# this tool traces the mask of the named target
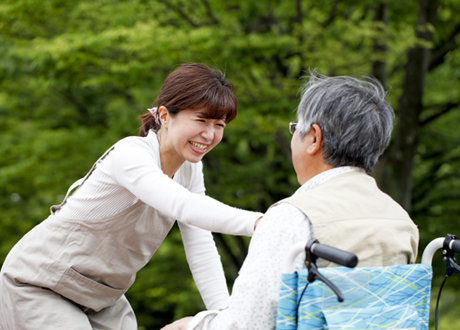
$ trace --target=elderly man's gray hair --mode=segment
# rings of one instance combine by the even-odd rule
[[[322,145],[324,162],[334,167],[345,166],[356,166],[365,169],[369,173],[389,143],[394,119],[394,111],[385,99],[386,93],[381,84],[375,79],[369,78],[362,80],[346,76],[328,77],[322,75],[312,70],[308,82],[302,87],[303,94],[297,110],[298,126],[299,133],[302,137],[309,132],[313,124],[319,125],[322,132],[323,141]]]

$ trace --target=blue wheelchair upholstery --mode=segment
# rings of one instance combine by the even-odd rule
[[[371,329],[428,330],[429,309],[432,277],[432,266],[425,264],[414,264],[383,267],[364,267],[351,269],[343,267],[319,268],[320,272],[341,290],[345,298],[343,302],[339,303],[336,296],[328,286],[318,280],[309,284],[303,295],[302,300],[298,301],[307,281],[308,270],[304,269],[299,270],[293,274],[282,274],[276,330],[349,329]],[[297,308],[299,313],[296,319]]]

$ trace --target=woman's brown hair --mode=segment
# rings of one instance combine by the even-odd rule
[[[183,64],[175,70],[167,77],[153,106],[158,108],[164,105],[170,114],[174,116],[181,111],[187,109],[204,111],[208,119],[223,119],[227,124],[237,116],[237,101],[232,84],[226,80],[224,74],[216,70],[212,70],[204,64]],[[139,136],[147,136],[149,130],[159,131],[161,125],[161,121],[157,124],[153,115],[149,112],[139,116],[141,123]]]

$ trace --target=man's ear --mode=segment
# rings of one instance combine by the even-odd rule
[[[170,117],[171,117],[166,107],[165,106],[161,106],[158,110],[158,114],[159,118],[160,121],[162,126],[168,126]]]
[[[318,152],[322,153],[322,143],[323,141],[322,136],[322,132],[320,126],[316,124],[313,124],[308,134],[310,139],[311,139],[310,143],[307,149],[307,153],[308,153],[312,156],[318,153]]]

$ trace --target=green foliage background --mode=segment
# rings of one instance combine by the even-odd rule
[[[390,90],[389,99],[397,113],[396,125],[405,108],[398,108],[399,100],[405,97],[403,80],[407,75],[408,52],[416,47],[431,50],[430,64],[424,68],[424,83],[420,111],[412,120],[417,123],[416,155],[406,160],[415,162],[410,174],[411,182],[410,212],[421,233],[421,249],[432,239],[450,232],[459,234],[460,149],[459,108],[460,66],[458,0],[436,0],[436,22],[421,26],[417,24],[424,1],[379,1],[351,0],[344,2],[333,0],[319,1],[169,0],[1,0],[0,10],[0,261],[25,233],[48,216],[49,206],[60,202],[69,185],[84,175],[99,156],[121,137],[138,134],[138,118],[153,102],[163,81],[172,70],[182,63],[201,62],[225,72],[235,86],[239,104],[239,116],[227,127],[224,139],[204,160],[208,194],[228,204],[248,209],[264,211],[274,202],[293,193],[299,187],[290,160],[288,122],[296,119],[294,113],[299,99],[298,90],[309,67],[328,75],[376,75],[375,63],[385,64],[384,77],[379,77]],[[151,261],[139,274],[136,282],[127,294],[136,312],[141,329],[156,329],[176,318],[196,313],[204,308],[187,266],[179,233],[176,226]],[[244,258],[249,240],[217,235],[216,240],[221,250],[230,287]],[[391,183],[400,171],[394,160],[398,158],[396,141],[384,156],[376,176],[383,189],[398,198],[398,186]],[[456,316],[460,308],[457,294],[458,280],[450,279],[441,310],[450,326],[460,325]],[[435,261],[435,286],[439,286],[443,271],[442,262]],[[379,4],[385,7],[385,19],[378,19],[376,12]],[[432,38],[422,39],[418,33],[422,28],[432,32]]]

